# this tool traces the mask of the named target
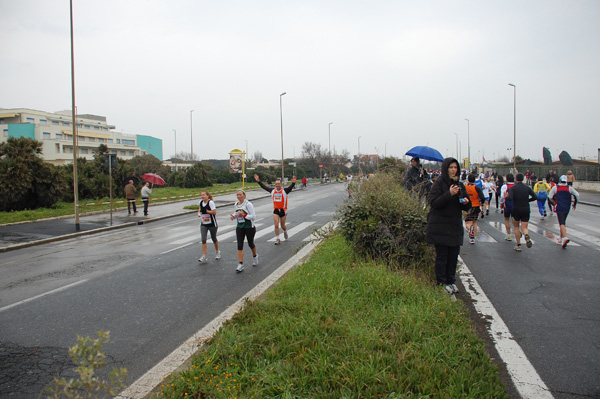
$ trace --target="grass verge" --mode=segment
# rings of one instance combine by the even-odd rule
[[[40,208],[33,210],[29,210],[5,212],[0,212],[0,224],[14,223],[27,221],[38,220],[61,216],[74,215],[74,207],[73,203],[60,201],[51,208]],[[189,196],[189,199],[195,198],[199,198],[199,194],[204,188],[155,187],[153,188],[152,199],[153,203],[158,203],[177,199],[167,197]],[[80,199],[80,214],[91,212],[110,209],[110,204],[106,204],[86,206],[85,204],[90,203],[95,204],[109,201],[108,197],[95,200],[85,199]],[[215,193],[220,194],[228,192],[232,192],[241,187],[242,183],[234,183],[226,185],[216,185],[206,188],[211,193]],[[259,187],[257,183],[245,183],[245,189],[255,189]],[[126,208],[126,203],[112,204],[113,209]],[[120,187],[113,190],[119,195],[123,195],[123,191]],[[124,197],[115,197],[112,201],[123,201]],[[142,206],[140,201],[138,206]],[[168,199],[160,199],[166,197]]]
[[[485,344],[477,338],[461,301],[454,302],[437,288],[406,272],[394,272],[384,265],[357,259],[342,237],[334,236],[322,244],[309,260],[292,271],[259,300],[247,303],[243,310],[223,326],[193,359],[189,368],[165,380],[159,397],[178,398],[493,398],[506,398],[505,388],[485,349]]]

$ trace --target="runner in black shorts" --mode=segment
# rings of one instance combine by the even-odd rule
[[[520,242],[521,234],[521,229],[526,242],[527,248],[531,248],[532,242],[529,236],[528,225],[530,217],[530,209],[529,202],[537,200],[537,196],[531,187],[523,183],[524,179],[524,175],[520,173],[516,175],[516,184],[509,189],[507,200],[513,201],[513,208],[511,212],[515,234],[515,238],[517,243],[515,250],[520,252],[522,250]]]

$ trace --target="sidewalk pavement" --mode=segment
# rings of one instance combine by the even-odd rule
[[[149,205],[148,216],[143,216],[143,207],[141,203],[137,206],[138,214],[128,214],[127,207],[112,210],[112,225],[111,223],[111,211],[93,212],[79,215],[79,231],[76,231],[75,216],[73,215],[15,224],[0,225],[0,253],[41,244],[93,234],[119,228],[130,227],[176,216],[189,214],[191,218],[196,219],[196,210],[183,209],[185,206],[198,205],[200,197],[192,199],[187,199],[158,203]],[[236,192],[225,194],[215,195],[213,199],[217,208],[228,207],[233,211],[233,204],[237,201]],[[262,198],[269,197],[269,193],[261,189],[247,190],[247,199],[251,201]]]

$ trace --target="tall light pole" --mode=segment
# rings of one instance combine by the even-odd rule
[[[514,167],[513,173],[516,173],[517,169],[516,168],[516,85],[509,83],[508,85],[513,87],[514,95],[514,121],[513,142],[513,169]]]
[[[459,166],[461,163],[460,158],[458,150],[458,134],[456,133],[454,133],[456,137],[456,156],[459,161]]]
[[[358,162],[359,176],[359,180],[360,178],[361,173],[360,160],[360,140],[361,136],[358,136]]]
[[[329,156],[331,156],[331,142],[330,137],[331,131],[330,127],[332,126],[330,125],[334,123],[332,122],[331,121],[328,125],[329,129]]]
[[[177,157],[176,144],[176,131],[177,130],[173,129],[174,134],[175,146],[175,158]]]
[[[387,144],[389,143],[385,143],[384,152],[384,158],[387,158]]]
[[[191,146],[191,160],[192,162],[194,158],[193,157],[193,119],[192,117],[194,110],[190,110],[190,122]]]
[[[74,50],[73,27],[73,1],[71,0],[70,3],[70,22],[71,44],[71,63],[72,97],[72,122],[73,130],[72,128],[73,137],[73,176],[74,198],[75,226],[76,231],[80,231],[80,226],[78,204],[78,175],[77,152],[77,125],[76,118],[75,85],[74,60]]]
[[[465,119],[468,123],[468,154],[469,170],[471,169],[471,165],[470,150],[470,123],[469,119]]]
[[[282,181],[282,185],[283,184],[284,178],[284,164],[283,135],[283,131],[282,110],[282,96],[286,94],[286,92],[284,92],[280,94],[280,112],[281,132],[281,157],[282,173],[281,177]]]

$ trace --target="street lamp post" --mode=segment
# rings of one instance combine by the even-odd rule
[[[283,185],[284,177],[284,161],[283,132],[282,110],[282,96],[286,94],[286,92],[284,92],[280,94],[280,113],[281,133],[281,156],[282,174],[281,176],[282,182]]]
[[[74,50],[73,27],[73,1],[71,0],[70,3],[70,22],[71,44],[71,63],[72,97],[72,124],[73,128],[72,132],[73,146],[73,176],[74,198],[75,226],[75,231],[80,231],[80,227],[78,203],[78,174],[77,151],[77,125],[76,118],[75,85],[74,60]]]
[[[177,130],[173,129],[174,133],[175,147],[175,158],[177,157],[176,144],[176,131]]]
[[[514,95],[514,120],[513,141],[513,169],[514,167],[513,173],[516,173],[517,169],[516,168],[516,85],[509,83],[508,85],[513,87]]]
[[[192,117],[194,110],[191,110],[190,113],[190,125],[191,143],[191,154],[190,159],[192,162],[194,158],[193,157],[193,119]]]
[[[360,140],[361,136],[358,136],[358,162],[359,176],[359,180],[361,175],[360,157]]]
[[[461,164],[460,159],[459,153],[458,150],[458,134],[456,133],[454,133],[456,137],[456,156],[459,161],[459,165]]]
[[[331,121],[328,125],[329,129],[329,156],[331,156],[331,141],[330,139],[331,131],[330,127],[332,126],[330,125],[334,123],[332,122]]]
[[[468,154],[469,170],[471,169],[471,165],[470,150],[470,123],[469,119],[465,119],[468,123]]]

